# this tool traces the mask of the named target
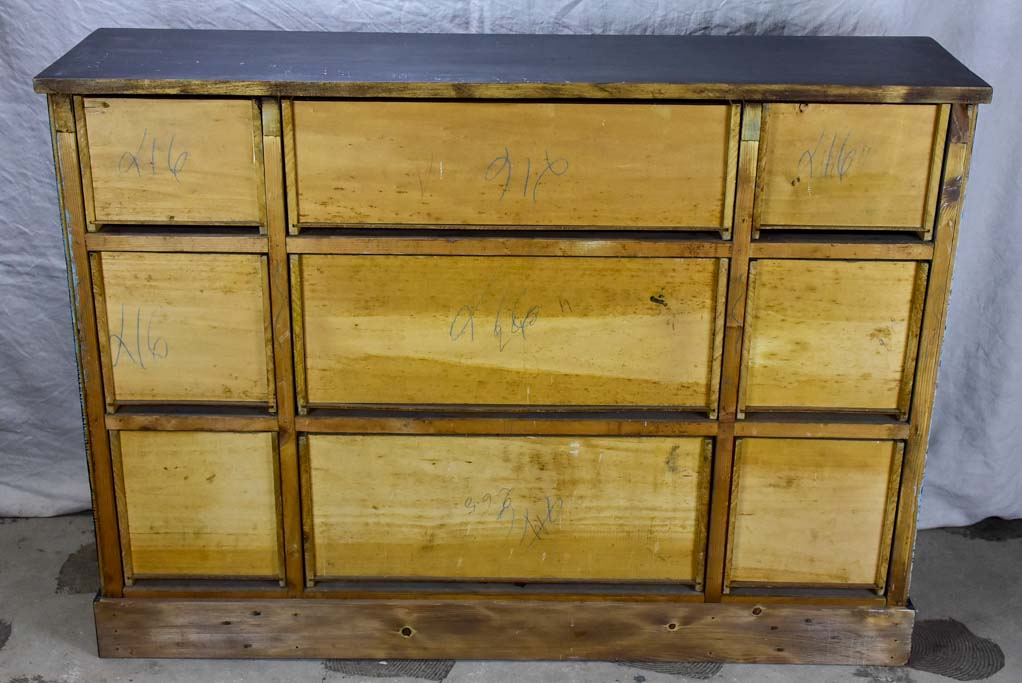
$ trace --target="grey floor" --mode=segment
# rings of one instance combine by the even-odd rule
[[[1022,521],[989,520],[965,529],[924,531],[920,537],[912,592],[918,613],[913,659],[908,668],[680,664],[664,666],[599,663],[418,662],[274,661],[102,660],[96,657],[90,604],[97,585],[91,518],[84,515],[47,519],[0,519],[0,683],[36,683],[180,681],[188,683],[222,681],[366,681],[386,677],[388,681],[445,680],[450,683],[502,681],[660,683],[691,680],[770,682],[777,681],[884,683],[919,683],[954,680],[1022,681]]]

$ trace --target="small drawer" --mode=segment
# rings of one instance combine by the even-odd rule
[[[915,231],[929,238],[933,227],[948,120],[949,107],[936,105],[790,104],[765,104],[763,108],[754,228],[892,230]]]
[[[116,493],[124,568],[127,581],[144,578],[214,578],[283,579],[282,540],[276,434],[267,433],[123,431],[111,433]]]
[[[778,260],[764,259],[751,262],[739,398],[739,412],[772,411],[855,411],[894,414],[905,420],[909,408],[928,269],[926,263],[901,261]]]
[[[290,202],[292,228],[339,225],[533,227],[696,229],[729,231],[732,218],[740,107],[727,105],[315,101],[296,100],[285,112],[285,124],[291,121],[289,184],[297,189]]]
[[[349,578],[564,581],[661,581],[702,585],[710,472],[710,443],[708,439],[647,437],[625,438],[308,435],[302,440],[303,508],[312,512],[306,519],[309,581]]]
[[[104,384],[108,408],[133,403],[197,403],[264,404],[275,408],[267,263],[264,255],[105,252],[91,255],[98,325],[108,333],[100,335]]]
[[[725,590],[746,586],[870,588],[882,593],[885,585],[900,478],[903,446],[900,442],[751,438],[737,441],[733,474],[725,581]]]
[[[292,279],[300,407],[363,404],[459,404],[517,406],[664,406],[716,412],[727,266],[722,259],[643,258],[306,255],[292,257]]]
[[[261,120],[258,106],[253,100],[120,98],[85,98],[80,101],[79,113],[84,112],[84,125],[79,130],[87,213],[91,229],[102,224],[260,225],[263,221]]]

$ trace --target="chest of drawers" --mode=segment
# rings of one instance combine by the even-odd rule
[[[619,659],[900,664],[907,660],[914,617],[908,598],[917,504],[977,103],[989,101],[991,89],[930,39],[505,36],[100,30],[37,77],[36,88],[48,96],[77,345],[102,582],[95,609],[101,656]]]

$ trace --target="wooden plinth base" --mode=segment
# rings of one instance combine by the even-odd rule
[[[96,599],[95,608],[99,654],[104,657],[444,659],[675,661],[900,665],[908,661],[915,612],[911,609],[821,606],[580,600],[294,599],[236,600],[198,599]]]

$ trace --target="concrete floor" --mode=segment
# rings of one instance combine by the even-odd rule
[[[722,665],[688,664],[652,668],[610,663],[402,662],[286,661],[104,660],[96,658],[91,603],[97,584],[91,518],[84,515],[47,519],[0,519],[0,683],[36,683],[180,681],[188,683],[222,681],[370,681],[385,675],[390,681],[440,680],[455,683],[503,681],[661,683],[690,680],[831,683],[922,683],[952,680],[930,672],[936,669],[961,679],[1013,683],[1022,682],[1022,521],[987,521],[966,529],[925,531],[920,535],[912,597],[918,610],[917,647],[910,668]]]

